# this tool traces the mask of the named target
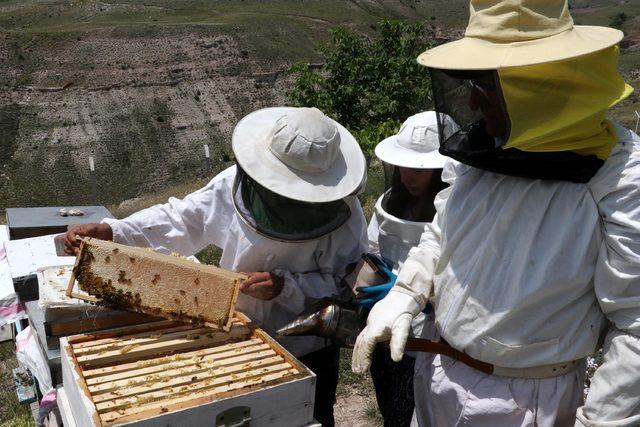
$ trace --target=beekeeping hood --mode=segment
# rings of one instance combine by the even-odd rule
[[[617,45],[624,35],[619,31],[611,28],[573,25],[566,0],[471,0],[470,19],[464,38],[426,51],[418,57],[418,62],[430,68],[441,141],[441,153],[473,166],[501,173],[532,178],[568,180],[574,182],[586,182],[596,173],[617,141],[613,126],[606,118],[606,111],[631,93],[633,88],[624,83],[617,70],[619,52]]]
[[[402,124],[398,133],[381,141],[375,148],[375,154],[382,162],[402,167],[420,169],[443,169],[446,158],[438,152],[439,147],[438,124],[435,111],[425,111],[409,117]]]
[[[400,180],[399,168],[424,169],[434,169],[433,185],[422,195],[427,203],[422,204],[416,215],[415,220],[424,221],[430,220],[434,214],[432,201],[433,197],[444,185],[440,179],[440,174],[447,158],[439,153],[438,121],[435,111],[426,111],[411,116],[404,121],[398,133],[383,140],[375,148],[375,154],[383,164],[385,176],[385,192],[379,205],[386,213],[402,218],[408,201],[411,196]]]
[[[232,146],[238,165],[238,171],[234,188],[234,206],[244,221],[258,232],[274,239],[286,241],[302,241],[318,238],[340,227],[352,214],[344,198],[353,197],[366,181],[364,157],[355,139],[345,128],[316,109],[307,108],[278,107],[258,110],[243,118],[235,128],[232,139]]]

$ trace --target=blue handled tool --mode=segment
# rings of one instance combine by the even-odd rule
[[[386,262],[376,255],[371,254],[367,254],[367,256],[376,266],[379,270],[388,279],[385,283],[377,285],[356,288],[357,291],[365,295],[358,297],[356,301],[358,305],[366,309],[371,309],[375,303],[379,301],[385,297],[393,286],[397,278],[397,275],[393,273],[391,267]]]
[[[365,309],[371,309],[373,305],[384,298],[395,284],[398,276],[392,272],[391,266],[380,257],[373,254],[367,254],[366,256],[371,260],[372,260],[381,273],[385,275],[388,281],[382,284],[364,287],[359,287],[355,289],[360,293],[365,294],[356,298],[356,303],[361,307]],[[423,313],[427,314],[431,312],[432,308],[431,304],[428,304],[423,311]]]

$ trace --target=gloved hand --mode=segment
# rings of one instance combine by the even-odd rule
[[[367,325],[360,334],[357,339],[354,347],[352,359],[352,370],[357,373],[364,373],[369,367],[371,363],[371,355],[377,343],[386,341],[390,339],[391,358],[398,363],[402,358],[407,339],[410,331],[412,319],[421,312],[421,307],[413,297],[405,293],[397,291],[390,291],[387,296],[374,305],[367,319]]]
[[[384,284],[355,288],[359,292],[365,294],[364,296],[360,296],[356,299],[356,303],[360,306],[366,309],[371,309],[376,303],[384,298],[389,292],[395,283],[398,275],[395,275],[387,264],[379,258],[372,256],[371,258],[375,260],[378,266],[388,279],[388,281]]]

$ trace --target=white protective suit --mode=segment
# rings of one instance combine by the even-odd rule
[[[422,236],[420,246],[413,249],[400,274],[394,290],[412,295],[422,307],[430,294],[435,308],[437,332],[454,347],[477,359],[503,367],[525,368],[580,359],[593,353],[602,332],[607,330],[604,364],[596,371],[586,403],[575,412],[582,400],[582,369],[547,379],[511,378],[487,375],[440,355],[429,366],[416,362],[416,412],[419,425],[449,426],[460,425],[486,426],[509,425],[545,426],[560,425],[615,426],[640,425],[640,232],[640,137],[617,125],[619,142],[595,176],[586,184],[557,181],[527,179],[494,173],[452,162],[445,166],[442,179],[452,185],[436,197],[437,215]],[[418,390],[421,378],[431,379],[427,389]],[[420,419],[420,414],[430,414],[428,419]],[[436,272],[427,278],[423,272]]]
[[[219,174],[203,188],[181,199],[171,198],[166,204],[154,206],[136,213],[122,220],[103,220],[113,228],[114,241],[132,246],[151,247],[160,252],[192,255],[211,244],[223,249],[220,266],[230,270],[248,273],[260,271],[273,272],[284,277],[284,286],[281,293],[271,301],[264,301],[239,293],[237,309],[247,315],[258,325],[274,337],[276,330],[296,318],[308,305],[308,298],[320,298],[338,294],[337,285],[347,265],[358,261],[366,249],[366,221],[360,203],[354,195],[345,199],[351,210],[351,217],[336,230],[318,239],[301,242],[287,242],[274,240],[259,234],[245,224],[234,208],[232,197],[232,189],[236,174],[236,167],[232,166]],[[329,344],[324,339],[316,337],[282,337],[277,340],[296,356],[301,356],[317,350]]]
[[[377,201],[367,231],[369,243],[369,252],[382,256],[385,260],[393,262],[392,271],[396,274],[403,264],[412,248],[419,245],[421,236],[427,223],[404,220],[389,213],[383,208],[382,203],[385,193]],[[426,315],[421,313],[412,320],[412,328],[413,336],[420,337],[423,331]],[[429,327],[426,338],[434,340],[433,327]]]
[[[378,254],[387,260],[393,262],[393,268],[394,274],[401,267],[408,255],[410,250],[420,243],[420,237],[427,223],[404,220],[390,214],[383,209],[382,202],[386,193],[379,197],[375,205],[373,214],[368,227],[369,250],[371,253]]]

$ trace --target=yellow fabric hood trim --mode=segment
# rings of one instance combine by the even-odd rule
[[[612,124],[606,118],[606,111],[633,93],[633,88],[624,82],[617,69],[620,48],[614,46],[609,48],[573,59],[529,66],[498,69],[501,87],[510,121],[509,139],[503,148],[513,148],[530,152],[547,152],[570,151],[583,155],[594,155],[603,160],[607,158],[617,141],[616,133]]]

